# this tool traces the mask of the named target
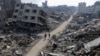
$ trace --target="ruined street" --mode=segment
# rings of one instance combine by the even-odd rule
[[[43,36],[42,39],[34,46],[33,47],[29,52],[29,53],[24,56],[38,56],[39,52],[45,47],[46,47],[49,41],[49,39],[48,41],[49,37],[46,38],[46,40],[44,40]],[[68,24],[72,21],[73,17],[73,15],[71,16],[70,17],[67,21],[63,22],[60,26],[55,29],[56,30],[51,31],[50,35],[51,33],[51,37],[52,36],[56,34],[60,34],[60,32],[64,31],[66,27],[67,25],[68,27]],[[34,52],[34,50],[35,50],[35,51]]]
[[[55,1],[47,0],[8,0],[0,0],[0,56],[100,56],[100,1],[98,0],[90,1],[92,0],[82,0],[78,1],[68,0],[53,0]]]

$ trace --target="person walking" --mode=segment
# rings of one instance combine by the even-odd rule
[[[47,34],[45,32],[44,36],[44,40],[46,40]]]
[[[52,34],[48,33],[48,38],[49,36],[48,40],[50,40],[51,39],[51,35]]]
[[[49,34],[49,39],[51,37],[49,32],[48,36]]]

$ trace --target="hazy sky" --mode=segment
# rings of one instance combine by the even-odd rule
[[[93,5],[96,1],[100,1],[100,0],[46,0],[48,1],[48,5],[51,6],[64,5],[73,6],[77,6],[79,2],[86,2],[88,6],[89,5]],[[46,1],[44,0],[22,0],[22,2],[29,3],[34,3],[39,5],[40,7],[42,4],[42,2]]]

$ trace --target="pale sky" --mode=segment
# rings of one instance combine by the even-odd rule
[[[89,5],[93,5],[96,1],[100,1],[100,0],[46,0],[48,1],[48,5],[51,6],[64,5],[73,6],[77,6],[79,2],[86,2],[88,6]],[[31,3],[38,4],[40,7],[42,4],[42,2],[46,1],[44,0],[22,0],[22,2],[27,3]]]

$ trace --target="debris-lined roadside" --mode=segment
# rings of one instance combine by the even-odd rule
[[[100,20],[99,18],[95,19],[92,19],[88,21],[89,20],[85,21],[83,20],[86,20],[84,17],[80,19],[80,17],[77,17],[73,19],[72,23],[70,23],[70,24],[67,28],[66,26],[66,31],[62,32],[63,33],[59,36],[56,35],[51,38],[53,39],[51,39],[49,44],[48,45],[45,49],[46,50],[41,51],[45,53],[44,55],[49,56],[47,55],[55,56],[53,55],[60,56],[58,55],[64,56],[68,56],[66,55],[70,56],[73,56],[84,55],[82,56],[87,55],[91,56],[98,55],[99,55],[100,51],[99,48],[100,50],[99,46],[100,42],[97,42],[95,45],[95,41],[99,41],[98,40],[100,37]],[[93,42],[94,40],[94,44],[92,44]],[[80,22],[82,23],[79,23]]]
[[[25,49],[29,46],[30,46],[31,43],[36,41],[36,40],[40,38],[36,35],[25,35],[21,34],[23,35],[14,34],[10,34],[8,35],[4,35],[2,36],[1,34],[0,39],[0,47],[1,51],[0,52],[1,54],[0,55],[5,56],[9,55],[11,56],[24,55],[22,54],[27,52],[26,51]],[[5,53],[6,53],[6,54],[5,55]]]
[[[94,5],[88,6],[87,7],[85,2],[83,2],[79,3],[78,7],[74,6],[61,5],[55,6],[48,6],[48,1],[46,0],[46,1],[42,3],[42,7],[37,5],[38,4],[26,3],[22,3],[21,0],[0,0],[0,56],[23,56],[27,54],[28,52],[28,56],[33,55],[37,56],[40,51],[40,56],[100,56],[100,18],[100,1],[95,2]],[[74,11],[77,10],[76,12]],[[72,13],[75,12],[74,14]],[[67,20],[69,21],[66,21]],[[44,50],[41,50],[42,49]],[[33,52],[35,53],[32,53]]]

